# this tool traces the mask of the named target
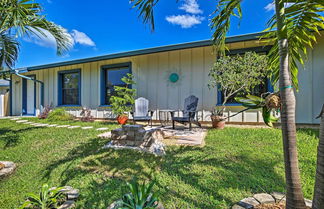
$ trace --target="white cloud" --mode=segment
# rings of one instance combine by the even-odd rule
[[[178,8],[187,12],[187,13],[196,14],[201,14],[204,12],[199,8],[199,4],[198,4],[197,0],[184,0],[184,4]]]
[[[34,43],[40,46],[50,48],[56,48],[57,44],[55,39],[48,31],[44,30],[41,29],[42,33],[37,32],[35,31],[36,34],[32,34],[29,36],[24,37],[23,40],[27,42]],[[65,29],[63,28],[66,33],[67,37],[71,40],[73,46],[77,44],[88,46],[95,46],[95,44],[90,37],[89,37],[84,33],[74,29],[70,33]]]
[[[73,38],[74,42],[74,43],[78,43],[82,45],[93,46],[95,46],[95,44],[91,39],[91,38],[87,36],[84,32],[81,32],[77,30],[73,29],[71,33],[70,33]]]
[[[204,17],[200,16],[191,15],[185,14],[187,15],[175,15],[167,16],[166,19],[169,23],[176,25],[180,25],[183,28],[190,28],[195,25],[200,24],[201,24],[204,19]]]
[[[274,2],[267,4],[264,8],[267,12],[271,11],[275,11],[275,6]],[[285,7],[289,7],[294,3],[285,3]]]

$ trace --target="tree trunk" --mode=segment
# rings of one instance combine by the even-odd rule
[[[315,182],[314,195],[313,200],[313,204],[312,208],[315,209],[323,209],[324,207],[324,106],[323,104],[322,110],[319,116],[320,118],[321,116],[320,134],[319,141],[317,157],[317,165]]]
[[[284,28],[285,23],[284,0],[275,0],[277,24],[277,31],[280,60],[280,75],[279,80],[280,94],[282,103],[281,110],[281,122],[282,130],[283,146],[285,165],[286,187],[286,209],[305,209],[306,207],[303,196],[298,165],[298,158],[296,140],[295,110],[296,103],[295,98],[294,91],[292,87],[291,77],[289,67],[289,56],[287,34],[287,30],[285,26]]]

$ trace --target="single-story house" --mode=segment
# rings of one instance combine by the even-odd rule
[[[209,89],[207,85],[209,79],[208,74],[210,69],[217,58],[213,50],[212,42],[207,40],[143,49],[63,62],[23,68],[16,70],[15,74],[11,74],[11,114],[16,116],[25,115],[38,115],[42,107],[51,104],[55,107],[65,107],[72,114],[79,116],[81,107],[89,107],[92,111],[92,115],[96,118],[112,118],[109,103],[109,98],[115,85],[121,85],[120,79],[129,72],[134,75],[136,83],[133,87],[137,89],[137,96],[147,98],[150,103],[150,109],[155,111],[153,119],[158,120],[159,110],[166,109],[182,109],[185,98],[193,94],[199,98],[198,110],[199,120],[204,121],[210,121],[210,112],[214,107],[222,102],[222,94],[215,89]],[[300,69],[299,80],[301,89],[297,93],[297,123],[304,124],[316,124],[320,122],[314,118],[320,112],[324,99],[324,38],[322,35],[314,48],[309,51],[309,58],[304,68]],[[226,41],[230,55],[239,54],[249,51],[254,51],[260,53],[267,53],[271,48],[258,40],[261,33],[248,34],[228,37]],[[260,110],[250,110],[229,119],[229,122],[242,123],[262,123],[262,118]],[[227,114],[233,114],[242,109],[241,105],[233,102],[228,104]],[[264,91],[269,91],[270,85],[266,85]]]
[[[7,80],[0,79],[0,95],[2,95],[8,92],[9,90],[9,81]]]

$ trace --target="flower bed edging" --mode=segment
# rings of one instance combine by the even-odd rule
[[[253,197],[244,198],[232,207],[232,209],[252,209],[256,206],[263,204],[270,203],[277,203],[287,200],[285,199],[285,195],[284,193],[274,192],[270,194],[266,193],[260,193],[253,195]],[[312,205],[312,201],[307,199],[305,199],[306,206],[311,207]]]

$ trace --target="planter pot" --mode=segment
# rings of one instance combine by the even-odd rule
[[[117,118],[118,123],[122,125],[125,125],[127,123],[128,117],[129,116],[123,115],[119,116]]]
[[[211,116],[212,123],[212,127],[218,129],[224,129],[225,125],[225,121],[226,122],[223,116],[218,116],[212,115],[214,116]]]

